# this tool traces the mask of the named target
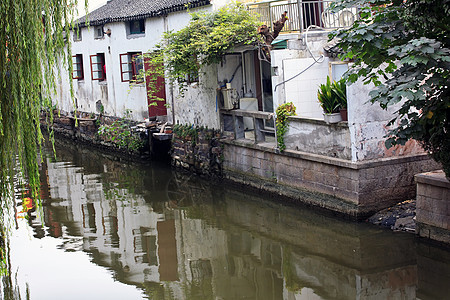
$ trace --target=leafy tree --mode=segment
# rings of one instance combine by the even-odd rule
[[[446,176],[450,179],[450,27],[450,0],[338,0],[335,4],[335,10],[359,6],[359,18],[350,28],[333,33],[330,38],[337,37],[338,41],[337,46],[343,53],[341,58],[353,60],[355,64],[347,75],[350,82],[354,82],[361,77],[365,83],[373,83],[377,87],[370,93],[371,101],[377,103],[383,108],[399,102],[401,106],[394,118],[387,124],[391,127],[386,144],[388,148],[396,144],[403,144],[411,138],[419,141],[435,160],[442,163]]]
[[[6,206],[6,200],[11,198],[13,188],[17,182],[14,178],[20,173],[18,177],[26,179],[27,185],[34,197],[38,195],[39,182],[38,163],[37,158],[43,137],[40,128],[40,113],[42,106],[51,106],[50,96],[55,90],[55,72],[53,67],[59,59],[64,59],[63,49],[66,44],[72,17],[76,8],[76,0],[1,0],[0,5],[0,134],[0,217],[3,210]]]

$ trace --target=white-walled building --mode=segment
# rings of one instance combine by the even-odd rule
[[[112,116],[122,117],[128,114],[136,121],[140,121],[151,116],[163,116],[167,115],[166,103],[159,101],[157,106],[148,106],[147,89],[145,82],[135,82],[136,76],[144,67],[145,63],[138,55],[151,51],[160,40],[164,32],[183,28],[190,21],[190,16],[187,10],[188,6],[190,11],[195,11],[199,9],[211,10],[215,7],[210,0],[166,0],[140,1],[110,0],[103,6],[76,21],[79,31],[74,30],[71,37],[72,41],[71,53],[73,57],[73,83],[75,103],[71,100],[70,87],[70,81],[67,72],[62,72],[56,99],[56,103],[61,110],[71,112],[75,110],[91,113],[101,113]],[[159,96],[166,99],[167,92],[164,88]]]
[[[136,82],[136,75],[148,66],[139,56],[150,51],[159,43],[164,32],[179,30],[189,23],[190,18],[187,3],[190,11],[202,10],[212,12],[232,1],[226,0],[169,0],[141,1],[111,0],[104,5],[76,21],[80,30],[72,32],[72,39],[74,104],[70,92],[70,78],[63,71],[56,100],[59,108],[65,112],[80,111],[119,117],[128,116],[137,121],[142,121],[147,117],[162,116],[172,123],[191,124],[213,128],[222,129],[220,109],[233,106],[246,110],[273,113],[278,106],[287,102],[293,102],[297,109],[298,118],[292,122],[286,138],[288,149],[301,149],[314,153],[356,161],[402,155],[422,153],[422,149],[415,142],[390,150],[384,147],[387,122],[393,118],[396,106],[387,111],[367,102],[370,88],[360,83],[348,86],[348,126],[343,130],[332,132],[331,143],[329,126],[318,125],[314,121],[323,119],[323,113],[316,96],[320,84],[325,83],[328,75],[337,81],[348,68],[348,64],[327,53],[328,33],[335,28],[351,25],[357,16],[356,8],[332,14],[325,11],[330,2],[322,1],[301,2],[295,1],[245,1],[250,10],[257,12],[262,20],[269,26],[281,16],[282,11],[286,11],[289,18],[278,38],[274,41],[270,59],[263,55],[261,49],[256,46],[237,47],[225,56],[220,64],[208,66],[200,72],[198,80],[189,83],[184,94],[180,95],[178,88],[166,83],[161,79],[159,83],[166,85],[157,96],[166,100],[150,107],[147,95],[149,87],[145,82]],[[222,90],[227,87],[231,92],[229,104],[225,103]],[[252,129],[253,125],[249,117],[244,122],[245,128]],[[265,126],[273,130],[273,123],[266,122]],[[315,143],[305,143],[312,135]]]

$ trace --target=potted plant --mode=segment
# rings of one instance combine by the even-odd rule
[[[339,111],[340,107],[340,103],[337,95],[333,90],[333,86],[328,75],[326,84],[320,84],[318,92],[318,99],[321,106],[324,112],[324,118],[325,122],[330,123],[336,123],[342,120]]]
[[[344,79],[342,79],[338,81],[334,81],[332,84],[332,91],[335,95],[337,98],[340,105],[339,111],[343,122],[348,120],[347,113],[347,101],[346,88],[346,84]]]

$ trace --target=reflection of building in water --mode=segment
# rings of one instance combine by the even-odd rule
[[[173,220],[166,220],[164,214],[154,212],[151,206],[146,203],[142,196],[131,194],[125,189],[116,187],[105,187],[100,180],[100,175],[84,174],[81,168],[69,166],[65,163],[52,163],[48,161],[48,172],[51,200],[51,205],[46,214],[52,213],[52,210],[58,210],[58,214],[70,235],[83,235],[83,249],[92,253],[94,261],[98,264],[110,267],[117,271],[120,279],[126,282],[135,284],[147,281],[158,281],[169,278],[173,280],[177,278],[176,274],[164,274],[161,277],[159,272],[158,247],[175,252],[175,241]],[[166,237],[160,241],[161,245],[158,245],[158,230],[164,233]],[[166,236],[172,232],[172,240]]]
[[[102,182],[102,175],[86,175],[83,170],[63,163],[48,163],[48,178],[51,200],[44,208],[46,215],[52,214],[52,226],[58,223],[65,235],[82,236],[82,249],[92,254],[94,263],[113,269],[116,278],[122,282],[143,287],[149,295],[171,295],[176,299],[311,299],[332,298],[336,299],[397,298],[414,298],[417,276],[415,252],[410,239],[387,234],[377,230],[362,229],[358,224],[341,222],[322,216],[280,206],[263,205],[249,197],[229,191],[224,195],[203,187],[186,191],[192,204],[179,210],[165,199],[154,199],[151,206],[142,195],[130,191],[116,184]],[[213,206],[210,199],[220,204]]]

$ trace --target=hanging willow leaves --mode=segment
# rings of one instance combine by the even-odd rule
[[[77,5],[77,0],[1,0],[0,5],[0,74],[1,78],[0,91],[0,189],[1,202],[0,211],[8,206],[6,199],[10,199],[12,194],[16,176],[24,179],[27,187],[33,197],[38,196],[39,180],[37,156],[40,150],[43,138],[40,128],[40,117],[41,107],[51,107],[51,95],[55,93],[55,80],[58,75],[55,66],[58,61],[68,61],[69,72],[71,68],[71,60],[64,53],[64,47],[68,46],[70,54],[70,44],[66,40]]]

